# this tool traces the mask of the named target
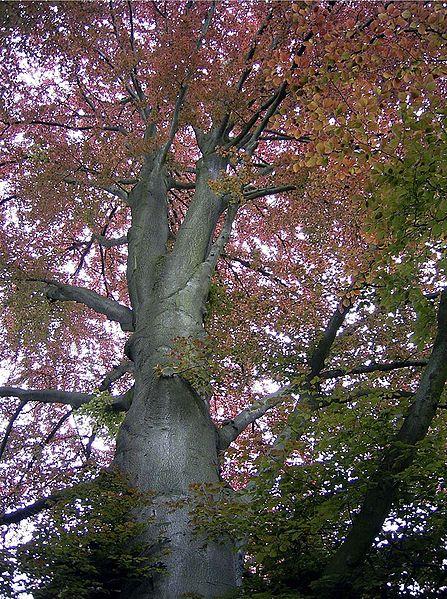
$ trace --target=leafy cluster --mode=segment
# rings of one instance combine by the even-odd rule
[[[124,414],[111,409],[113,398],[108,392],[100,392],[98,391],[92,400],[82,406],[77,410],[77,414],[91,418],[93,420],[96,430],[106,431],[111,437],[115,437],[124,419]]]
[[[373,474],[381,451],[391,440],[408,405],[408,401],[372,392],[354,402],[344,403],[337,401],[320,410],[318,418],[309,416],[307,429],[300,438],[291,439],[286,447],[276,447],[258,460],[258,474],[242,492],[231,495],[222,487],[198,489],[195,521],[200,530],[217,537],[228,533],[238,538],[248,557],[244,596],[264,598],[270,597],[307,596],[312,593],[312,585],[349,529]],[[447,574],[445,562],[447,547],[445,472],[446,448],[444,438],[447,426],[447,419],[442,414],[437,420],[430,434],[419,447],[418,461],[400,477],[401,499],[396,505],[370,555],[370,567],[355,582],[357,597],[374,598],[386,592],[388,597],[407,597],[402,588],[420,588],[435,594]]]
[[[159,568],[154,559],[144,554],[144,545],[136,541],[144,526],[129,519],[132,510],[149,500],[129,487],[120,475],[114,472],[102,473],[95,481],[78,485],[68,492],[42,515],[32,540],[18,548],[14,561],[26,589],[37,599],[59,599],[109,597],[121,596],[123,587],[130,581],[150,574]],[[17,586],[8,589],[8,596],[14,597],[18,592]]]

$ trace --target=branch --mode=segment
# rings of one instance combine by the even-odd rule
[[[343,301],[348,296],[345,294],[337,307],[313,352],[308,361],[310,371],[302,381],[297,381],[286,386],[260,400],[255,401],[252,405],[242,411],[231,421],[223,426],[218,433],[218,445],[219,449],[225,449],[238,437],[241,432],[292,393],[302,391],[309,391],[312,385],[312,380],[319,374],[330,351],[337,334],[352,306],[352,301]],[[289,427],[286,427],[275,443],[281,442],[290,432]],[[294,413],[304,405],[308,405],[309,401],[302,401],[294,408]],[[347,293],[353,288],[352,284]]]
[[[101,392],[109,390],[112,384],[118,380],[127,373],[134,371],[134,364],[129,360],[123,360],[120,364],[116,366],[110,371],[105,375],[101,383],[98,388]]]
[[[251,200],[267,196],[294,190],[297,189],[295,185],[286,185],[284,186],[277,186],[260,189],[255,190],[251,191],[244,191],[244,199]]]
[[[196,186],[195,182],[188,181],[186,182],[179,181],[174,179],[175,178],[170,177],[169,180],[169,187],[170,189],[183,190],[194,190]]]
[[[175,136],[178,128],[179,118],[183,103],[187,91],[187,87],[184,83],[180,86],[180,90],[177,97],[171,122],[168,139],[162,148],[161,152],[159,156],[159,165],[163,164],[166,158]]]
[[[292,394],[294,385],[290,384],[282,387],[278,390],[256,401],[232,419],[224,422],[218,432],[218,437],[217,444],[218,450],[223,451],[227,449],[232,442],[236,440],[239,435],[251,424],[260,418],[268,411],[276,406]]]
[[[244,140],[238,147],[245,147],[248,153],[252,154],[257,144],[262,133],[286,96],[287,94],[287,84],[285,81],[280,87],[270,107],[269,107],[260,123],[249,137],[247,141]]]
[[[33,401],[50,404],[55,403],[69,405],[75,409],[95,399],[96,395],[87,393],[73,392],[52,389],[38,390],[27,389],[12,387],[0,387],[0,397],[16,397],[25,401]],[[125,411],[129,408],[127,394],[114,397],[109,409],[113,411]]]
[[[16,421],[27,402],[26,400],[21,400],[18,406],[11,417],[5,430],[5,432],[0,448],[0,460],[2,459],[4,451],[5,451],[9,436],[11,432],[15,422]]]
[[[320,378],[327,380],[330,379],[361,374],[365,374],[375,372],[389,372],[398,369],[414,367],[423,367],[427,365],[427,360],[403,360],[389,363],[372,363],[368,365],[362,365],[349,370],[337,369],[320,372]]]
[[[353,305],[353,303],[348,294],[353,288],[352,284],[347,293],[343,296],[336,309],[329,321],[317,344],[308,360],[309,368],[310,366],[309,380],[311,380],[320,374],[328,357],[336,337]]]
[[[226,254],[224,254],[221,256],[230,262],[235,262],[245,267],[246,268],[254,271],[286,288],[290,287],[287,283],[275,275],[270,271],[264,267],[260,266],[254,266],[256,265],[248,260]]]
[[[257,32],[249,50],[245,58],[245,62],[252,60],[258,45],[259,40],[266,29],[270,20],[272,19],[274,10],[270,9],[264,21],[261,25]],[[249,76],[252,70],[252,66],[250,64],[243,72],[239,80],[236,88],[238,92],[242,91],[245,82]]]
[[[209,253],[206,263],[212,271],[216,266],[218,259],[222,253],[225,246],[230,236],[232,227],[239,205],[236,203],[231,203],[228,208],[224,224],[219,235],[213,244]]]
[[[24,121],[14,121],[7,124],[20,125],[39,125],[77,131],[83,131],[100,130],[120,133],[126,136],[129,134],[122,126],[101,126],[87,125],[83,126],[71,125],[66,123],[62,123],[55,121],[50,121],[35,119],[36,120]]]
[[[118,238],[108,238],[102,235],[95,235],[94,237],[99,244],[104,247],[108,248],[127,244],[128,240],[127,235],[122,236]]]
[[[447,380],[447,288],[442,292],[438,313],[438,328],[431,355],[421,378],[415,398],[405,419],[393,442],[385,449],[376,471],[371,478],[361,509],[354,519],[351,530],[324,570],[322,577],[315,585],[315,590],[342,590],[348,594],[357,569],[363,562],[376,537],[380,532],[393,504],[398,498],[401,474],[413,464],[417,454],[417,444],[425,438],[436,411]]]
[[[0,526],[8,526],[12,524],[17,524],[26,519],[38,514],[39,513],[44,510],[50,508],[67,494],[72,491],[72,487],[69,490],[65,489],[54,493],[44,498],[40,499],[29,505],[18,509],[13,512],[0,514]]]
[[[53,507],[58,501],[62,500],[66,497],[68,498],[73,497],[76,489],[80,489],[81,490],[96,480],[97,481],[108,471],[104,469],[96,478],[88,482],[81,482],[74,485],[54,492],[46,497],[40,499],[29,505],[11,512],[0,514],[0,526],[7,526],[19,523],[24,520],[38,514],[44,510]]]
[[[123,331],[134,331],[133,325],[132,312],[129,308],[112,299],[104,297],[89,289],[82,287],[63,284],[52,280],[38,279],[28,279],[31,280],[36,280],[47,283],[47,287],[45,291],[47,298],[53,301],[74,301],[85,305],[99,313],[104,314],[108,319],[119,323]]]
[[[84,181],[75,179],[71,177],[65,177],[62,181],[70,185],[77,185],[81,187],[85,187],[90,188],[101,190],[111,194],[125,202],[127,204],[129,200],[128,193],[117,185],[102,185],[89,181]]]

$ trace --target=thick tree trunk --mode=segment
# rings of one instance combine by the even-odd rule
[[[150,491],[155,493],[153,502],[147,510],[143,508],[137,517],[143,521],[150,519],[154,523],[147,528],[142,540],[153,546],[154,554],[165,566],[167,572],[156,576],[155,580],[142,581],[136,588],[129,590],[128,597],[143,599],[149,598],[174,599],[184,596],[220,597],[237,585],[236,556],[230,542],[219,544],[197,536],[189,522],[190,497],[190,485],[197,483],[213,483],[219,480],[215,429],[203,401],[187,383],[178,376],[146,379],[141,373],[137,377],[134,400],[119,436],[116,463],[128,477],[131,484],[143,492]],[[174,508],[172,504],[177,502],[184,504]],[[156,556],[159,551],[166,551],[165,555]]]
[[[148,551],[164,564],[165,572],[143,581],[125,593],[131,599],[176,599],[182,597],[220,598],[236,586],[238,577],[236,553],[230,539],[218,543],[197,535],[190,521],[191,485],[219,482],[216,430],[209,413],[207,402],[172,366],[172,351],[178,338],[197,340],[204,337],[203,315],[214,262],[209,261],[213,233],[224,208],[223,200],[210,191],[209,180],[217,178],[226,164],[221,157],[212,154],[198,162],[196,193],[171,251],[167,250],[168,235],[165,179],[162,168],[155,160],[144,165],[140,182],[132,193],[132,227],[128,234],[129,244],[127,275],[135,322],[135,331],[128,343],[126,351],[135,364],[135,384],[132,404],[118,436],[115,463],[134,487],[141,491],[155,493],[151,507],[141,509],[136,518],[147,525],[141,540],[153,548]]]

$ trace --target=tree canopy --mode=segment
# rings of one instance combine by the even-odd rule
[[[370,597],[443,596],[447,587],[447,552],[445,462],[447,351],[446,239],[447,227],[445,7],[443,2],[289,1],[237,0],[157,2],[2,2],[1,9],[0,189],[1,419],[2,516],[5,576],[0,588],[4,596],[67,597],[127,596],[134,598],[196,596]]]

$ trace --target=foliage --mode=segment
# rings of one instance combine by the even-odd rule
[[[132,512],[137,506],[149,503],[150,499],[141,495],[129,487],[118,473],[112,471],[102,474],[92,482],[79,484],[58,501],[40,518],[32,540],[20,546],[14,558],[15,566],[23,579],[25,587],[36,599],[114,597],[121,596],[123,588],[128,581],[156,571],[159,566],[156,562],[156,557],[144,555],[144,545],[135,540],[144,527],[129,519]],[[8,589],[8,596],[16,596],[15,585]]]
[[[439,294],[446,284],[447,163],[445,57],[446,6],[441,2],[404,2],[231,0],[187,2],[2,2],[0,12],[1,149],[0,226],[1,372],[6,388],[78,391],[95,397],[71,417],[64,405],[2,393],[4,511],[77,481],[90,466],[107,467],[113,459],[115,436],[152,473],[152,453],[137,455],[150,433],[162,427],[173,455],[177,439],[169,435],[171,420],[182,423],[170,400],[144,401],[161,376],[164,389],[181,376],[210,409],[211,437],[233,424],[275,387],[291,385],[283,400],[246,426],[223,455],[219,473],[237,492],[235,500],[227,485],[198,485],[196,528],[216,537],[228,532],[245,546],[249,567],[245,596],[305,596],[348,532],[379,462],[409,409],[434,338]],[[151,573],[157,566],[133,553],[131,539],[140,529],[128,518],[140,498],[110,483],[80,487],[40,519],[32,538],[8,559],[8,572],[25,571],[36,597],[114,595],[114,579]],[[418,448],[418,459],[401,475],[399,498],[357,581],[356,592],[366,597],[407,593],[416,583],[428,593],[437,593],[445,575],[445,420],[441,412]],[[132,379],[141,386],[125,423],[110,408],[111,397],[128,392]],[[206,272],[228,217],[237,208],[232,230],[215,268]],[[123,360],[133,362],[133,373],[110,379]],[[145,424],[142,437],[127,435],[131,418]],[[95,430],[109,430],[109,446],[93,442]],[[84,436],[75,426],[76,413],[93,430]],[[217,459],[210,457],[210,469],[217,478]],[[175,260],[183,267],[166,276]],[[169,323],[169,331],[158,331],[159,322]],[[116,312],[130,316],[125,327]],[[146,485],[140,471],[134,484]]]
[[[93,399],[79,408],[76,413],[77,415],[86,416],[92,419],[96,430],[98,431],[105,430],[111,437],[115,437],[124,418],[122,413],[115,412],[110,408],[114,398],[109,393],[97,391],[94,395]]]
[[[238,538],[242,549],[247,554],[247,569],[243,597],[268,597],[309,596],[310,588],[350,526],[367,487],[381,449],[388,444],[406,409],[406,401],[384,397],[380,392],[372,392],[354,402],[342,403],[336,400],[314,417],[309,417],[307,427],[300,439],[291,439],[284,449],[271,448],[257,460],[257,474],[244,489],[235,494],[223,486],[196,487],[195,524],[207,534],[218,537],[228,533]],[[395,506],[369,557],[367,570],[362,570],[356,582],[355,591],[359,597],[372,598],[386,592],[388,598],[408,596],[406,589],[419,588],[434,598],[445,580],[447,545],[445,474],[447,420],[444,414],[440,414],[430,434],[420,446],[417,461],[401,478],[402,492],[399,504]]]

